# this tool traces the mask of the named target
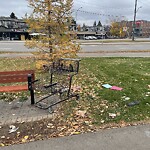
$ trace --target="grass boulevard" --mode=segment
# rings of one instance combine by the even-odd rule
[[[11,144],[21,143],[55,137],[74,135],[87,132],[92,132],[101,129],[121,127],[140,124],[150,123],[150,58],[83,58],[81,61],[79,72],[73,84],[73,87],[80,87],[77,92],[80,93],[80,100],[76,101],[75,99],[70,100],[61,104],[61,106],[55,111],[55,115],[53,119],[46,119],[38,121],[28,123],[24,122],[19,124],[17,123],[13,125],[19,127],[18,131],[14,133],[8,134],[8,125],[0,126],[0,146],[13,145]],[[35,63],[33,59],[29,58],[18,58],[12,59],[4,58],[0,60],[0,71],[14,70],[35,69]],[[26,100],[29,95],[29,92],[22,92],[14,94],[2,93],[0,95],[0,100],[11,101],[15,99]],[[113,90],[106,88],[102,86],[104,84],[109,84],[113,86],[121,87],[123,90]],[[39,71],[35,74],[39,77],[44,76]]]

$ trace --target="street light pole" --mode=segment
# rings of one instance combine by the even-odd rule
[[[77,30],[77,14],[80,9],[82,9],[82,7],[81,7],[77,9],[76,14],[76,32]]]
[[[134,14],[134,18],[132,30],[132,41],[134,41],[135,33],[135,23],[136,19],[137,7],[137,0],[135,0],[135,5]]]

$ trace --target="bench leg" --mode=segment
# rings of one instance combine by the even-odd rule
[[[34,95],[34,90],[30,90],[31,101],[31,105],[34,105],[35,104]]]
[[[30,74],[28,74],[28,88],[30,92],[31,100],[31,105],[34,105],[35,104],[34,95],[34,90],[32,86],[32,75]]]

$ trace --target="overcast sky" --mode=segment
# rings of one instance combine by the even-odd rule
[[[133,20],[134,14],[134,10],[135,0],[74,0],[73,9],[73,14],[72,14],[75,19],[77,19],[77,23],[82,25],[84,23],[87,25],[93,25],[93,22],[96,21],[98,22],[100,20],[104,26],[104,24],[108,24],[113,20],[124,19],[129,20]],[[18,18],[24,17],[25,13],[30,13],[30,9],[29,9],[27,0],[0,0],[0,16],[10,16],[11,12],[14,12],[15,14]],[[137,17],[136,19],[150,20],[150,14],[149,16],[150,8],[150,0],[138,0],[137,10]]]

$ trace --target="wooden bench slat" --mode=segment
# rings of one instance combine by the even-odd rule
[[[8,71],[0,72],[0,75],[8,75],[6,74],[11,75],[9,74],[13,75],[14,73],[14,75],[19,74],[26,74],[24,73],[30,74],[34,74],[34,70],[22,70],[20,71]]]
[[[23,91],[27,91],[28,89],[28,85],[19,85],[15,86],[0,86],[0,92],[12,92]]]
[[[13,84],[5,86],[1,85],[0,88],[0,92],[11,92],[24,91],[28,90],[28,74],[32,74],[32,80],[35,80],[35,74],[34,70],[21,70],[17,71],[10,71],[0,72],[0,84],[9,83],[15,83],[22,82],[26,82],[26,85],[11,85]]]
[[[27,80],[28,74],[24,74],[20,75],[16,74],[18,75],[0,75],[0,83],[7,83],[20,82],[26,82]]]

